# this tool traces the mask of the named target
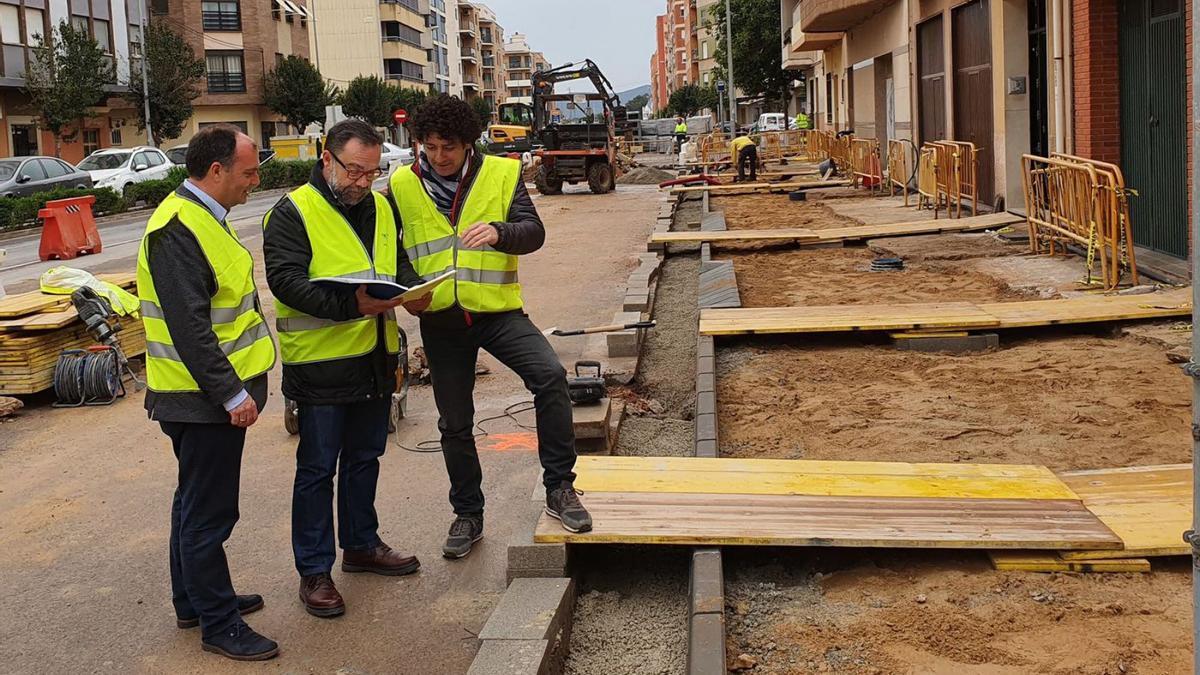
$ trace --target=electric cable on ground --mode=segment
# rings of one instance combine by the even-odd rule
[[[536,430],[536,425],[529,425],[521,422],[515,415],[523,412],[527,412],[535,408],[532,400],[525,400],[510,405],[505,408],[503,413],[478,420],[473,424],[473,429],[478,429],[479,433],[474,434],[473,438],[477,440],[488,436],[489,432],[481,426],[487,422],[506,418],[510,419],[520,428],[528,430]],[[425,454],[440,453],[442,449],[440,438],[421,441],[412,447],[397,443],[398,447],[409,452]]]

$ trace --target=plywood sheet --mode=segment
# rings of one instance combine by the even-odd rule
[[[702,310],[700,318],[700,334],[709,335],[867,331],[892,331],[973,329],[994,328],[999,326],[999,320],[972,303],[948,302],[911,305],[853,305],[801,306],[770,308],[746,308]]]
[[[997,228],[1024,221],[1022,217],[1004,213],[957,219],[920,220],[916,221],[815,230],[799,228],[752,230],[666,232],[652,233],[650,244],[738,241],[798,240],[807,243],[820,244],[887,237],[973,231]]]
[[[848,180],[831,180],[827,181],[799,181],[771,183],[772,182],[742,183],[710,186],[706,185],[671,188],[670,195],[698,192],[723,193],[741,191],[758,191],[791,190],[848,186],[853,183]]]
[[[692,493],[714,494],[894,497],[966,499],[1027,499],[1076,500],[1080,499],[1051,471],[1042,466],[953,463],[926,463],[916,464],[893,462],[747,459],[676,457],[599,457],[579,457],[576,466],[576,486],[585,492]]]
[[[1057,572],[1099,572],[1122,573],[1142,573],[1151,571],[1151,562],[1145,558],[1111,559],[1090,559],[1070,560],[1064,559],[1054,552],[1038,551],[989,551],[988,554],[994,569],[1006,571]],[[1079,551],[1080,556],[1086,556],[1091,554]]]
[[[1076,500],[951,499],[839,497],[791,495],[727,495],[723,494],[587,492],[582,499],[594,519],[592,532],[575,534],[563,530],[558,522],[543,513],[533,538],[537,542],[667,544],[690,545],[748,545],[1019,549],[1085,549],[1112,548],[1119,539]]]
[[[1192,509],[1192,474],[1190,465],[1181,464],[1095,470],[1060,472],[1059,477],[1079,495],[1085,506],[1122,539],[1124,546],[1121,550],[1098,551],[1086,557],[1094,559],[1179,555],[1190,555],[1190,549],[1182,539],[1183,532],[1191,527]],[[1063,559],[1075,559],[1075,554],[1063,552]]]
[[[991,328],[999,329],[1051,325],[1182,317],[1191,315],[1190,288],[1182,288],[1150,294],[1123,296],[1112,295],[1005,303],[917,303],[893,305],[843,305],[701,310],[700,334],[723,335],[771,333],[840,332],[864,330],[909,331],[946,331]]]

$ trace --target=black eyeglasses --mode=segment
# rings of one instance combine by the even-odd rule
[[[348,178],[352,181],[356,181],[364,177],[368,177],[373,181],[382,175],[383,171],[378,168],[364,171],[350,168],[331,151],[330,154],[337,163],[346,173]]]

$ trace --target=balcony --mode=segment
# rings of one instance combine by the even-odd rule
[[[478,53],[473,47],[461,47],[461,56],[463,60],[472,63],[478,63]]]
[[[801,65],[811,65],[821,58],[818,52],[835,47],[844,39],[845,33],[841,32],[810,32],[792,31],[791,40],[784,48],[783,60],[785,69],[799,66],[787,65],[789,61],[812,59],[812,61]]]
[[[224,72],[210,71],[207,75],[207,89],[209,93],[241,93],[246,91],[246,82],[244,73],[238,72]]]
[[[799,11],[800,17],[800,28],[807,33],[828,33],[848,30],[890,5],[895,0],[802,0]]]
[[[478,91],[480,87],[478,79],[472,76],[463,76],[463,85],[465,89],[470,89]]]
[[[429,0],[379,0],[381,5],[390,5],[405,9],[414,13],[424,16],[430,12]]]
[[[459,26],[459,31],[460,35],[467,35],[472,37],[476,37],[478,33],[478,26],[477,22],[467,21],[465,22],[461,22]]]
[[[480,40],[481,44],[488,45],[493,45],[493,33],[491,29],[485,28],[481,28],[480,33]]]
[[[495,57],[485,56],[482,59],[482,67],[487,68],[495,68]]]

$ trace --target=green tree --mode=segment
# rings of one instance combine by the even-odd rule
[[[780,45],[782,40],[779,16],[779,3],[775,0],[730,0],[732,15],[732,29],[734,84],[747,97],[763,96],[768,108],[781,107],[788,97],[793,76],[782,68],[780,49],[765,49],[762,45]],[[714,56],[717,63],[715,77],[726,80],[727,48],[728,43],[725,30],[725,3],[719,2],[712,7],[713,28],[716,34],[717,46]]]
[[[145,56],[149,73],[149,93],[151,130],[156,146],[179,136],[193,113],[192,101],[201,94],[200,84],[206,73],[204,60],[195,55],[190,46],[164,23],[156,20],[146,28]],[[139,130],[146,129],[142,71],[139,64],[132,64],[129,90],[123,96],[137,112]]]
[[[326,82],[315,66],[305,59],[292,55],[280,62],[264,79],[264,98],[267,106],[282,117],[301,134],[308,125],[325,120],[325,108],[335,102],[339,93],[336,86]]]
[[[401,105],[404,90],[393,86],[376,76],[359,76],[350,82],[343,96],[342,103],[343,111],[345,115],[362,119],[376,127],[391,127],[394,123],[392,115],[395,109],[406,106]]]
[[[492,106],[485,100],[481,98],[476,98],[471,100],[470,105],[479,117],[481,125],[485,128],[492,122]]]
[[[627,110],[632,111],[640,111],[649,101],[649,94],[642,94],[632,98],[627,102],[625,104]]]
[[[695,84],[689,84],[672,92],[666,109],[673,115],[685,117],[694,116],[704,107],[703,90]]]
[[[40,126],[50,131],[55,137],[55,156],[61,156],[61,142],[82,127],[84,118],[97,116],[90,108],[103,101],[105,84],[115,81],[114,65],[105,55],[98,43],[84,30],[75,29],[65,20],[47,36],[35,35],[37,44],[32,48],[32,57],[25,67],[25,90],[38,114]]]

